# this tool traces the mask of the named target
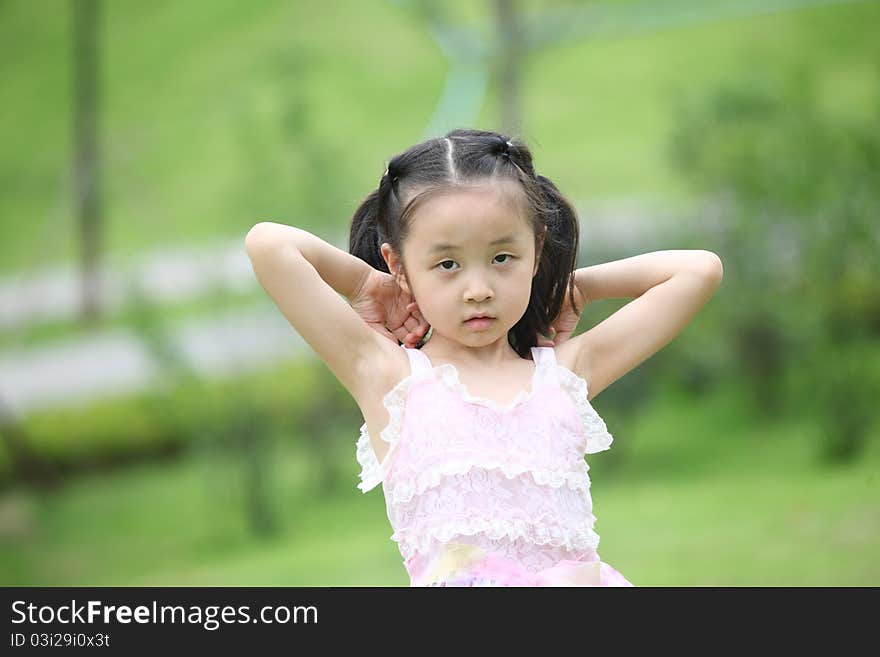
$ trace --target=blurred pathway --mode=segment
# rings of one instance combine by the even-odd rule
[[[142,256],[127,266],[120,264],[119,259],[110,255],[102,267],[101,283],[105,312],[112,315],[121,309],[132,286],[137,285],[150,300],[161,305],[184,302],[218,291],[243,292],[256,286],[249,260],[244,251],[244,235],[239,239],[183,248],[165,248]],[[0,331],[22,328],[47,321],[73,320],[76,316],[79,286],[78,271],[70,267],[54,267],[0,278]]]
[[[133,330],[117,329],[98,332],[91,336],[70,338],[30,349],[0,353],[0,398],[18,416],[43,408],[80,403],[95,399],[123,396],[161,385],[163,373],[146,345]],[[263,369],[280,360],[297,356],[305,343],[269,301],[264,308],[235,311],[175,324],[167,329],[171,347],[197,374],[213,378]]]

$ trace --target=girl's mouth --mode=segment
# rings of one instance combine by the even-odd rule
[[[477,330],[481,330],[489,327],[494,320],[494,318],[488,317],[478,317],[466,321],[465,324],[469,326],[472,329]]]

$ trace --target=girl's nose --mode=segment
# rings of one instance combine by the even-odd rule
[[[467,288],[465,295],[466,302],[482,302],[486,300],[491,300],[493,297],[493,293],[490,286],[483,284],[473,284]]]
[[[464,296],[466,302],[482,302],[488,299],[492,299],[494,295],[491,283],[491,272],[480,268],[475,267],[466,272],[464,283]]]

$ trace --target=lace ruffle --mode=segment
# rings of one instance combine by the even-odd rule
[[[445,363],[434,368],[437,375],[437,379],[466,401],[486,406],[500,413],[509,413],[531,397],[534,390],[521,390],[509,405],[503,405],[491,399],[471,395],[464,384],[460,380],[458,372],[454,365]],[[531,385],[535,385],[536,375]],[[534,367],[541,367],[539,363]]]
[[[383,397],[383,404],[389,414],[389,422],[380,434],[380,438],[390,445],[383,462],[379,463],[371,444],[366,422],[360,427],[360,434],[356,446],[356,457],[362,468],[360,475],[361,482],[357,486],[363,493],[367,493],[383,481],[388,470],[403,427],[404,412],[408,390],[414,379],[415,375],[411,374],[402,380]]]
[[[592,406],[588,398],[588,383],[565,366],[556,363],[559,385],[572,399],[576,407],[586,434],[587,443],[585,453],[589,454],[609,449],[613,441],[613,437],[608,431],[605,423]],[[538,371],[536,370],[532,383],[532,390],[519,392],[513,401],[507,406],[502,405],[491,399],[473,396],[469,394],[466,387],[460,380],[457,369],[452,364],[443,364],[434,368],[439,381],[458,394],[465,400],[486,406],[500,413],[509,413],[532,397],[538,384]],[[536,363],[536,369],[553,365],[544,361]]]
[[[403,559],[409,559],[416,553],[428,554],[440,544],[448,543],[454,536],[474,536],[480,534],[494,540],[505,538],[512,541],[523,540],[535,545],[563,548],[570,551],[597,550],[600,538],[597,533],[587,525],[580,527],[562,526],[550,513],[528,521],[513,518],[477,516],[453,519],[425,526],[411,527],[404,531],[395,531],[390,538],[398,543]]]
[[[576,407],[586,434],[586,454],[594,453],[609,449],[613,441],[612,435],[608,432],[606,424],[591,405],[588,398],[588,387],[586,381],[564,366],[557,365],[558,380],[560,385],[571,397]]]
[[[550,486],[556,489],[566,485],[573,490],[589,490],[591,484],[588,473],[589,467],[584,460],[579,461],[574,470],[552,470],[541,468],[533,468],[506,464],[497,461],[493,462],[478,463],[471,460],[456,461],[451,459],[435,467],[415,474],[415,476],[408,478],[403,477],[393,485],[390,495],[390,502],[395,505],[409,502],[415,495],[419,495],[431,488],[438,486],[445,477],[468,474],[474,468],[501,471],[507,479],[512,480],[525,473],[529,473],[537,484]]]
[[[362,467],[359,477],[361,481],[357,486],[364,494],[376,487],[382,480],[380,466],[370,443],[370,439],[366,423],[360,427],[360,435],[356,444],[356,456],[357,460]]]

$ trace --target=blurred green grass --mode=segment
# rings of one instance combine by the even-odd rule
[[[815,427],[808,417],[762,424],[742,415],[742,395],[728,387],[692,403],[674,394],[656,400],[624,434],[617,432],[612,450],[626,449],[627,460],[610,466],[610,452],[589,456],[600,556],[638,586],[851,586],[880,584],[880,481],[876,475],[880,457],[880,426],[875,426],[868,453],[858,463],[835,467],[821,466],[815,457]],[[312,466],[300,445],[289,436],[277,442],[276,501],[284,530],[271,541],[252,538],[244,522],[243,487],[233,460],[220,454],[160,465],[143,464],[120,471],[77,478],[53,495],[20,489],[7,492],[0,502],[6,534],[0,544],[0,581],[5,585],[171,585],[406,586],[408,581],[387,520],[382,494],[377,488],[364,496],[358,489],[353,426],[349,450],[339,450],[338,459],[348,459],[349,487],[318,499],[312,492]],[[10,531],[12,517],[19,517],[18,535]]]
[[[275,220],[326,232],[327,218],[309,217],[305,198],[275,198],[255,187],[253,139],[278,148],[285,94],[308,97],[308,134],[335,156],[334,179],[320,190],[333,198],[340,215],[328,223],[345,228],[357,203],[376,185],[386,159],[415,142],[429,120],[443,87],[448,64],[416,18],[390,3],[261,1],[246,3],[224,0],[210,3],[105,3],[103,131],[107,228],[105,247],[124,258],[149,247],[199,241],[210,236],[242,236],[258,220]],[[867,2],[840,4],[587,41],[550,48],[528,60],[523,72],[524,136],[535,152],[537,167],[572,198],[655,196],[686,203],[691,196],[666,163],[665,149],[677,97],[703,88],[745,59],[762,69],[799,62],[817,73],[825,109],[842,115],[872,111],[880,49],[873,25],[880,23],[880,4]],[[70,128],[69,15],[47,0],[0,4],[0,66],[6,113],[17,120],[0,122],[0,138],[8,155],[0,158],[0,179],[6,192],[0,198],[0,272],[76,260],[76,244],[68,172]],[[497,99],[490,91],[476,127],[496,127]],[[291,76],[284,64],[294,51],[302,54],[308,75]],[[459,0],[463,14],[481,13]],[[286,153],[265,152],[266,159],[285,157]]]

